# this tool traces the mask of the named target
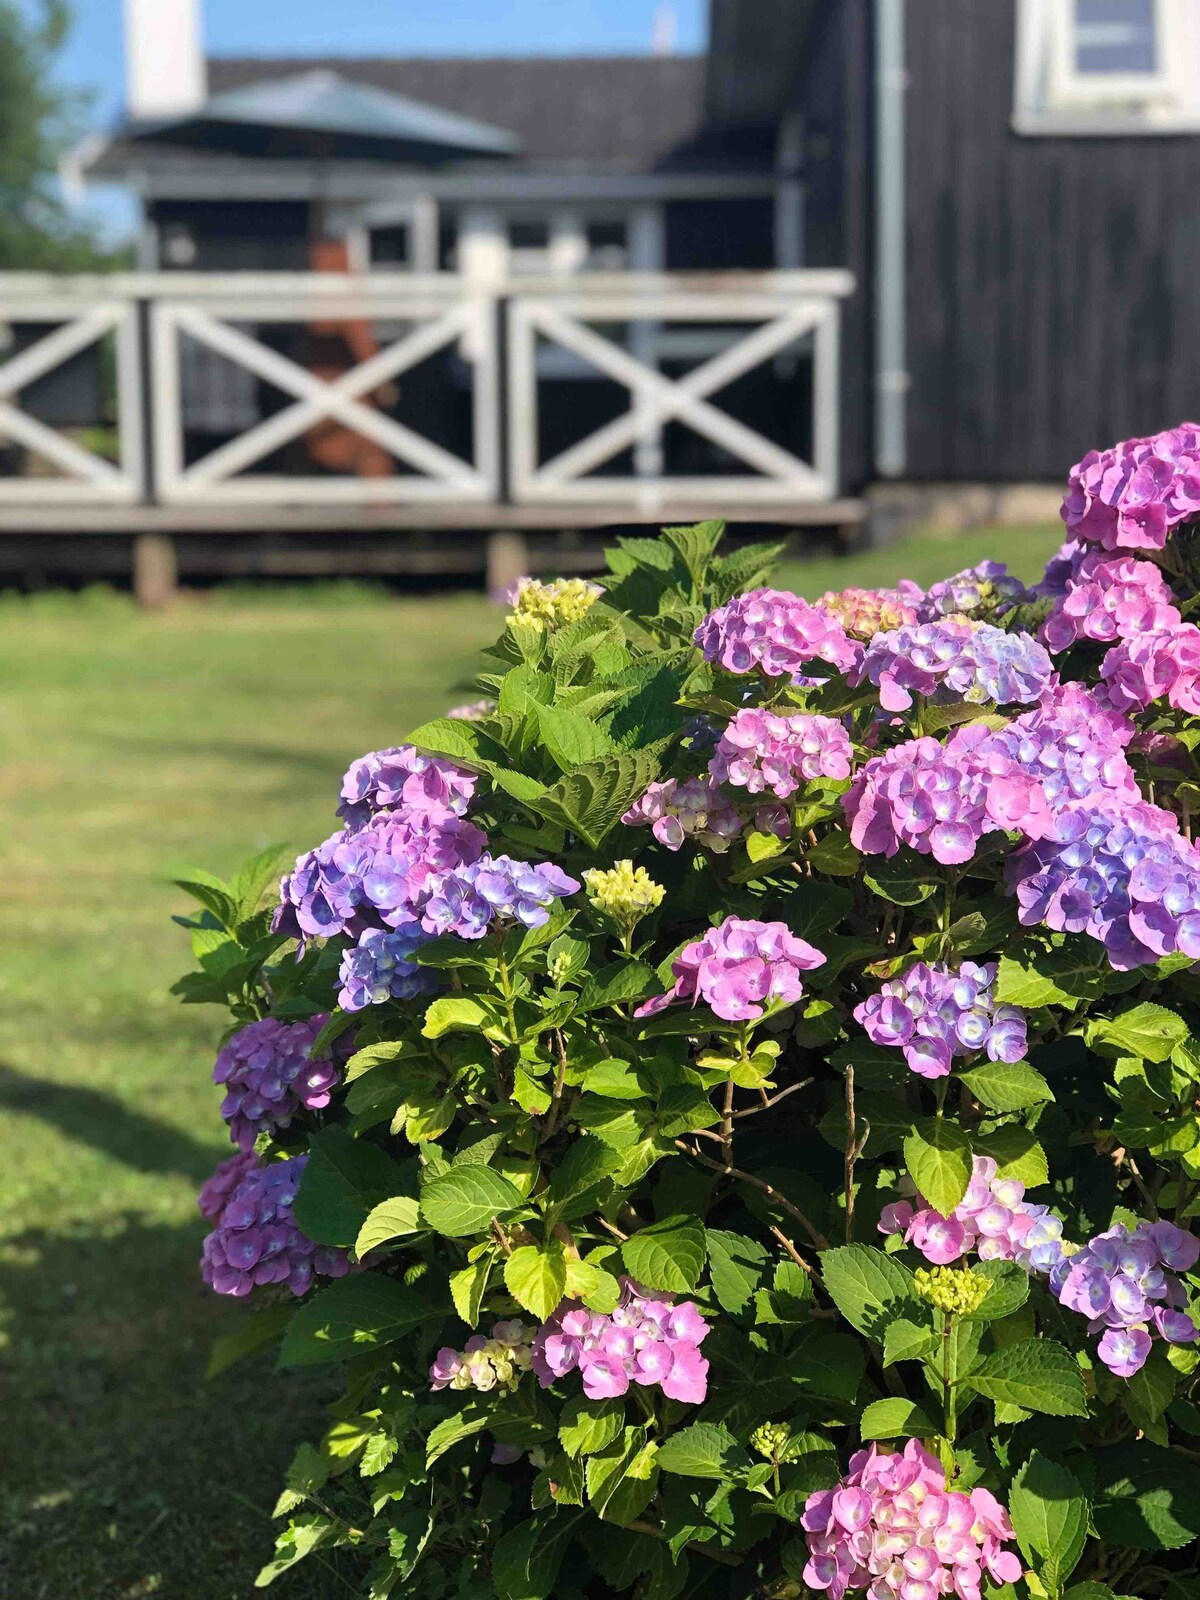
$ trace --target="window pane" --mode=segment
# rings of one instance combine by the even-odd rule
[[[1155,0],[1075,0],[1075,66],[1079,74],[1154,74],[1159,66],[1155,22]]]

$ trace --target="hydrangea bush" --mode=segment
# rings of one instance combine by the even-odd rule
[[[285,1369],[323,1371],[341,1384],[325,1435],[300,1445],[276,1507],[281,1532],[260,1584],[315,1556],[363,1599],[590,1600],[868,1595],[869,1600],[1195,1600],[1200,1593],[1200,1273],[1200,852],[1190,837],[1197,796],[1200,431],[1187,427],[1088,457],[1072,471],[1064,509],[1070,539],[1033,592],[991,562],[937,584],[802,599],[769,587],[770,549],[718,554],[719,524],[620,541],[601,584],[521,582],[503,632],[456,710],[353,762],[331,804],[342,825],[279,875],[270,853],[227,883],[197,871],[180,880],[201,906],[186,922],[199,965],[179,992],[232,1013],[213,1071],[234,1151],[202,1189],[205,1282],[246,1301],[213,1356],[214,1369],[269,1344]]]

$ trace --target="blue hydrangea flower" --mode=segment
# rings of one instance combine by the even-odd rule
[[[359,937],[358,944],[344,953],[339,974],[341,985],[339,1004],[343,1011],[357,1011],[390,999],[408,999],[437,987],[434,974],[418,965],[412,958],[417,948],[431,937],[414,921],[392,930],[368,929]]]

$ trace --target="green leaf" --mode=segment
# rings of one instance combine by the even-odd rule
[[[580,1458],[605,1450],[621,1436],[624,1426],[624,1404],[620,1400],[591,1401],[580,1394],[568,1402],[562,1412],[559,1427],[559,1440],[571,1458]]]
[[[820,1257],[822,1277],[826,1289],[840,1312],[859,1332],[881,1339],[883,1323],[907,1309],[915,1313],[920,1303],[915,1300],[912,1276],[906,1268],[877,1248],[858,1243],[823,1251]]]
[[[696,1219],[684,1216],[673,1216],[640,1229],[622,1244],[621,1253],[625,1269],[635,1280],[648,1288],[660,1289],[672,1293],[687,1293],[694,1289],[699,1281],[706,1257],[706,1240],[704,1225]]]
[[[1042,1338],[1025,1340],[1003,1347],[987,1357],[966,1381],[981,1395],[1002,1403],[1053,1416],[1087,1416],[1087,1403],[1082,1374],[1076,1361],[1064,1347],[1053,1341]]]
[[[660,765],[658,755],[648,748],[631,753],[623,753],[602,762],[590,763],[563,777],[540,798],[529,803],[529,809],[576,834],[593,849],[599,849],[605,838],[618,824],[622,816],[658,776]]]
[[[1002,1179],[1015,1179],[1029,1188],[1039,1187],[1049,1182],[1049,1168],[1044,1149],[1028,1128],[1018,1125],[1000,1128],[989,1134],[976,1137],[975,1143],[978,1153],[992,1156],[997,1162],[997,1176]]]
[[[1134,1055],[1154,1062],[1166,1062],[1175,1048],[1186,1039],[1189,1031],[1187,1023],[1176,1013],[1162,1006],[1144,1001],[1121,1012],[1110,1021],[1100,1024],[1096,1031],[1097,1041],[1116,1048],[1122,1054]]]
[[[442,997],[434,1000],[427,1010],[422,1031],[424,1038],[436,1039],[451,1031],[462,1030],[473,1032],[482,1031],[492,1019],[491,1011],[480,1001],[464,995]]]
[[[535,705],[541,741],[561,771],[568,774],[590,762],[598,762],[613,753],[614,746],[610,737],[598,723],[588,717],[554,707]]]
[[[587,1496],[592,1509],[601,1519],[618,1523],[627,1523],[639,1516],[651,1499],[658,1478],[657,1447],[647,1441],[645,1430],[640,1427],[626,1427],[622,1441],[587,1458],[585,1470]]]
[[[971,1272],[990,1280],[991,1287],[978,1308],[964,1320],[994,1321],[1010,1315],[1025,1305],[1029,1295],[1029,1274],[1014,1262],[994,1260],[972,1262]]]
[[[488,1230],[493,1219],[519,1208],[525,1202],[521,1192],[512,1181],[488,1167],[470,1165],[450,1170],[430,1180],[421,1194],[421,1217],[428,1226],[447,1237],[463,1237]]]
[[[169,874],[171,881],[208,909],[230,933],[235,930],[238,920],[238,905],[231,886],[201,868],[180,868]]]
[[[1002,955],[999,962],[995,990],[995,1001],[1027,1009],[1056,1005],[1073,1008],[1078,1004],[1079,997],[1062,988],[1048,972],[1049,959],[1042,951],[1033,956],[1026,953],[1020,956]]]
[[[788,851],[788,842],[774,834],[752,830],[745,835],[744,842],[748,858],[752,863],[757,864],[773,859]]]
[[[568,1297],[581,1300],[588,1309],[607,1315],[615,1309],[619,1301],[621,1291],[618,1279],[606,1270],[590,1262],[568,1258],[566,1265],[566,1293]]]
[[[662,1470],[681,1476],[720,1480],[726,1480],[750,1468],[750,1459],[731,1432],[724,1425],[698,1422],[671,1435],[659,1447],[657,1462]]]
[[[930,1118],[918,1125],[904,1141],[904,1156],[910,1177],[933,1208],[944,1216],[949,1216],[961,1201],[971,1180],[972,1168],[972,1150],[970,1140],[957,1124],[938,1118]]]
[[[1087,1538],[1089,1523],[1089,1504],[1078,1479],[1065,1468],[1035,1451],[1020,1467],[1013,1479],[1008,1502],[1010,1515],[1018,1541],[1028,1561],[1037,1567],[1045,1587],[1053,1593],[1060,1589],[1080,1559]]]
[[[217,1338],[213,1344],[205,1374],[206,1378],[216,1377],[246,1356],[274,1342],[282,1333],[290,1321],[295,1309],[293,1305],[281,1305],[266,1308],[242,1319],[234,1330]]]
[[[863,880],[869,889],[884,899],[903,906],[917,905],[928,899],[940,886],[940,880],[930,872],[927,858],[922,858],[909,851],[904,851],[895,858],[873,857],[863,872]]]
[[[285,1331],[280,1356],[280,1366],[290,1368],[327,1364],[385,1345],[405,1335],[432,1313],[427,1299],[417,1290],[378,1273],[364,1273],[336,1281],[296,1310]]]
[[[828,834],[804,852],[804,862],[817,871],[833,876],[857,876],[862,866],[863,858],[851,842],[849,835],[839,829]]]
[[[307,1512],[294,1515],[287,1528],[277,1537],[275,1558],[261,1569],[254,1580],[254,1588],[264,1588],[319,1548],[337,1529],[337,1524],[321,1513]]]
[[[587,1011],[639,999],[658,986],[657,974],[651,968],[637,961],[627,960],[608,965],[589,977],[580,993],[577,1003],[577,1011]]]
[[[569,1146],[561,1162],[551,1176],[547,1191],[548,1197],[553,1204],[561,1205],[604,1183],[621,1165],[620,1152],[597,1137],[583,1136]]]
[[[384,1201],[374,1207],[360,1229],[354,1247],[356,1257],[361,1261],[370,1251],[390,1240],[411,1235],[421,1231],[419,1199],[411,1196],[395,1196]]]
[[[293,1218],[302,1232],[316,1243],[344,1247],[353,1246],[368,1216],[381,1201],[397,1196],[410,1186],[404,1169],[376,1145],[350,1137],[343,1129],[330,1127],[309,1140],[309,1157],[294,1201]]]
[[[884,1337],[884,1365],[889,1366],[903,1360],[923,1360],[939,1347],[939,1339],[930,1326],[919,1324],[905,1317],[900,1317],[888,1323]]]
[[[492,1555],[492,1582],[496,1600],[548,1600],[553,1593],[557,1577],[571,1532],[584,1517],[582,1512],[574,1515],[536,1516],[512,1529],[499,1540]]]
[[[723,1309],[731,1313],[741,1310],[759,1284],[768,1256],[766,1249],[756,1241],[735,1233],[707,1228],[706,1233],[710,1280],[717,1298]]]
[[[873,1402],[866,1407],[861,1418],[861,1438],[865,1441],[914,1437],[928,1437],[938,1430],[920,1407],[913,1402],[904,1398],[888,1397]]]
[[[463,1269],[451,1274],[449,1284],[452,1299],[457,1313],[461,1319],[471,1327],[477,1326],[483,1299],[495,1261],[495,1254],[490,1250]]]
[[[662,531],[663,540],[677,551],[681,557],[696,591],[702,591],[708,566],[725,531],[726,523],[722,520],[710,520],[689,526],[666,527]]]
[[[493,1420],[493,1409],[485,1404],[470,1403],[462,1411],[446,1417],[437,1423],[426,1438],[426,1468],[430,1467],[443,1455],[456,1444],[485,1430]]]
[[[1042,1074],[1026,1062],[1009,1063],[989,1062],[961,1073],[961,1080],[979,1102],[994,1112],[1011,1112],[1054,1100],[1054,1095]]]
[[[1200,1537],[1200,1470],[1177,1451],[1143,1441],[1093,1453],[1096,1476],[1095,1499],[1093,1513],[1097,1534],[1106,1543],[1146,1551],[1177,1550]]]
[[[442,717],[426,722],[409,734],[407,742],[424,751],[447,757],[476,771],[483,771],[490,762],[505,762],[505,753],[492,737],[470,721]]]
[[[398,1440],[387,1430],[373,1433],[368,1439],[363,1451],[359,1465],[360,1476],[366,1477],[374,1476],[385,1470],[397,1454],[399,1448]]]
[[[505,1264],[504,1276],[506,1287],[518,1303],[541,1321],[547,1320],[563,1298],[566,1282],[566,1264],[562,1246],[556,1241],[551,1241],[544,1246],[526,1245],[515,1250]]]

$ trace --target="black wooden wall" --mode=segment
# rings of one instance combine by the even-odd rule
[[[1084,450],[1200,415],[1200,137],[1046,138],[1015,135],[1012,130],[1015,0],[908,0],[906,50],[911,82],[907,102],[909,475],[926,479],[1059,480]]]

